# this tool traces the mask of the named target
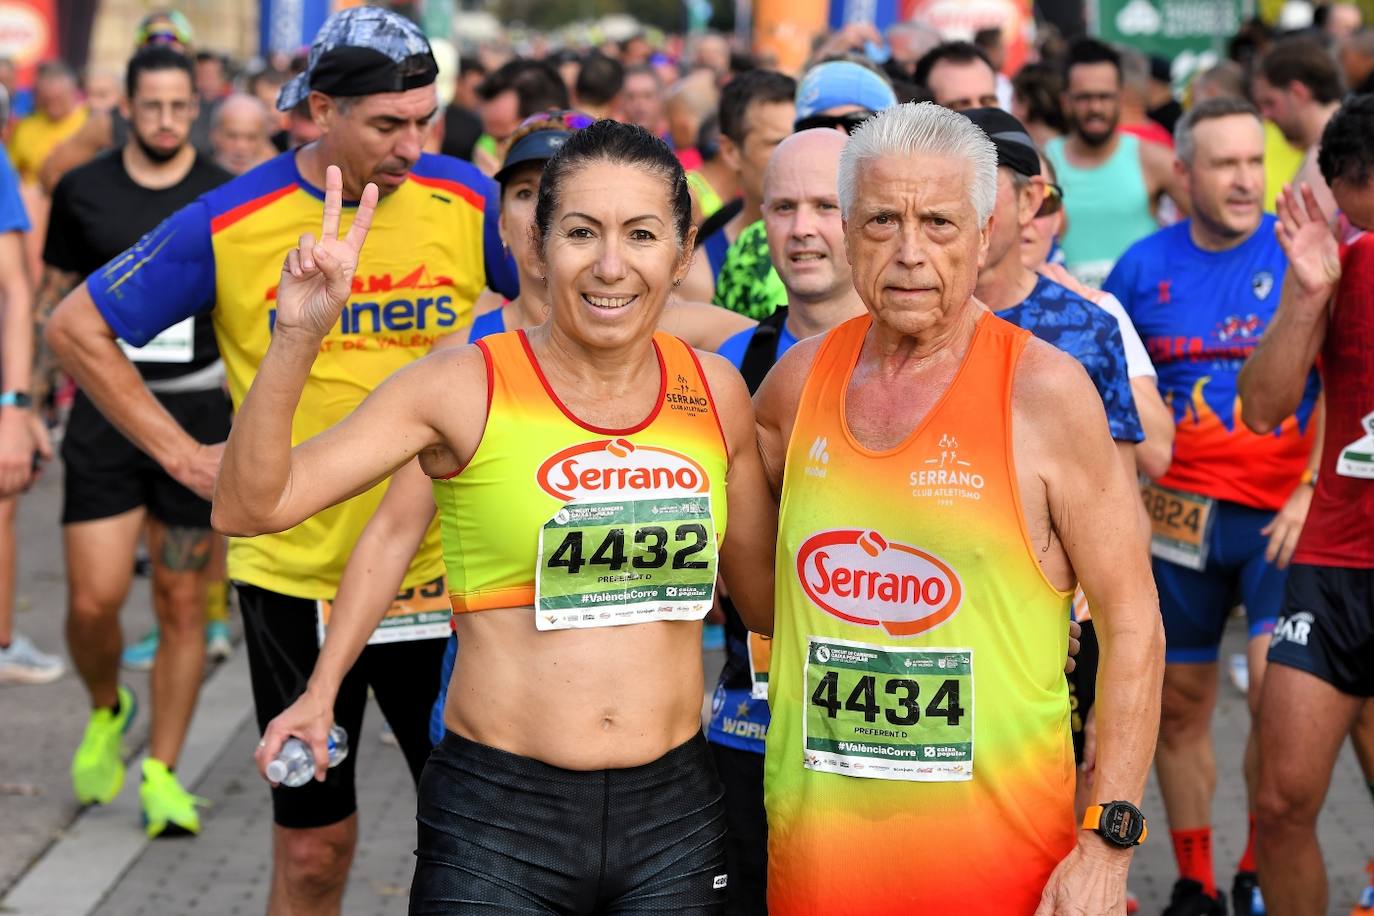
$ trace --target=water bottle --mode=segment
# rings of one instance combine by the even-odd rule
[[[266,775],[272,782],[289,787],[299,787],[310,781],[315,776],[315,762],[309,746],[298,738],[292,737],[286,740],[278,754],[266,767]],[[347,757],[349,749],[347,732],[340,726],[336,724],[331,727],[328,737],[328,766],[333,769]]]

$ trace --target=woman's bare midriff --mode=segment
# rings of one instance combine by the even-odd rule
[[[652,762],[700,732],[703,679],[700,648],[701,623],[674,621],[576,630],[536,631],[532,609],[527,607],[465,613],[455,618],[459,650],[447,697],[444,723],[449,730],[476,742],[570,770],[590,770],[633,767]]]

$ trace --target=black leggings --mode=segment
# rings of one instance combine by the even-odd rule
[[[429,759],[419,783],[417,864],[410,898],[411,915],[513,913],[572,914],[723,914],[727,884],[724,851],[726,828],[721,788],[705,739],[699,735],[650,764],[626,769],[570,771],[479,744],[448,731]]]

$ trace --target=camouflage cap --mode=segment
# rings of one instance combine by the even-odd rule
[[[333,96],[347,97],[402,91],[432,84],[437,76],[438,68],[427,39],[415,24],[397,13],[373,7],[362,6],[344,9],[330,16],[321,27],[310,47],[306,70],[283,86],[277,99],[277,109],[285,111],[294,108],[314,90]]]

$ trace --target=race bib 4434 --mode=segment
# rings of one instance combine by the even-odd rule
[[[972,778],[974,759],[974,695],[972,648],[902,648],[810,637],[805,668],[806,711],[803,720],[804,766],[809,769],[865,778],[916,781],[964,781]]]

